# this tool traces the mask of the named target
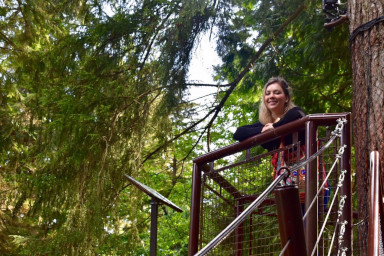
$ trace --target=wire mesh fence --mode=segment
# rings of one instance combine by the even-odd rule
[[[271,161],[273,155],[284,150],[293,151],[296,145],[290,145],[290,146],[266,153],[256,155],[256,153],[248,151],[234,159],[231,164],[222,166],[218,162],[218,169],[211,166],[210,170],[203,175],[200,230],[201,237],[200,242],[201,249],[231,222],[269,186],[273,179],[273,168]],[[264,202],[238,227],[220,245],[210,252],[210,255],[277,255],[281,250],[281,245],[278,227],[276,207],[274,195],[270,194]]]
[[[340,165],[338,163],[332,173],[329,177],[323,190],[318,199],[318,218],[319,226],[322,227],[326,216],[329,210],[330,212],[329,218],[326,224],[326,229],[324,230],[324,234],[318,234],[321,238],[318,247],[318,255],[328,255],[329,250],[333,250],[332,251],[331,255],[337,255],[337,248],[333,247],[334,248],[330,247],[331,241],[335,231],[335,227],[337,216],[337,212],[339,203],[338,199],[339,195],[335,195],[340,169]],[[319,180],[319,184],[322,184],[329,171],[330,171],[333,164],[340,145],[339,141],[335,140],[330,146],[329,148],[324,151],[322,155],[319,156],[318,160]],[[325,143],[329,140],[330,134],[330,130],[328,126],[325,137],[319,138],[318,143],[319,147],[323,147]],[[330,209],[330,200],[336,196],[335,203]]]

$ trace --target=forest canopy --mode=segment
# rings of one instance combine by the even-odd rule
[[[149,249],[150,199],[130,184],[123,174],[127,174],[157,190],[182,208],[181,214],[165,208],[159,212],[159,255],[186,255],[188,248],[189,208],[191,180],[191,159],[209,150],[233,143],[230,128],[256,121],[259,96],[262,87],[269,77],[280,75],[285,77],[294,89],[294,101],[308,113],[351,111],[352,85],[347,26],[341,25],[329,31],[323,27],[324,19],[320,1],[301,1],[215,0],[167,1],[163,0],[125,1],[82,0],[64,1],[24,0],[5,0],[0,5],[0,91],[0,194],[0,255],[148,255]],[[215,67],[215,84],[197,84],[187,79],[191,59],[202,35],[207,33],[216,39],[216,50],[223,63]],[[187,96],[189,87],[217,87],[217,94],[210,104],[201,107]]]

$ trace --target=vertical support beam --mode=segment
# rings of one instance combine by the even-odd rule
[[[252,236],[253,230],[253,214],[250,214],[249,219],[249,243],[248,247],[249,249],[248,248],[249,252],[248,255],[252,255],[253,245],[253,234]]]
[[[198,252],[198,242],[199,228],[200,208],[201,186],[201,167],[194,162],[193,168],[192,185],[191,206],[190,225],[189,248],[189,256],[192,256]]]
[[[323,219],[325,205],[324,204],[324,191],[318,195],[318,201],[320,206],[318,209],[318,221],[320,221],[319,226],[320,226],[325,222],[321,222]],[[318,184],[322,184],[324,181],[323,175],[324,173],[324,156],[320,154],[318,163],[319,171],[319,180]],[[323,235],[319,241],[318,252],[319,255],[324,255],[324,237]],[[323,145],[320,143],[318,143],[318,147],[321,148]]]
[[[307,255],[303,224],[301,207],[298,188],[296,186],[290,185],[291,186],[286,186],[275,189],[275,193],[278,216],[279,228],[280,231],[281,243],[283,249],[289,240],[289,244],[283,256],[290,256]]]
[[[341,170],[346,170],[345,177],[341,188],[340,195],[342,196],[346,196],[345,202],[342,213],[341,222],[342,223],[346,221],[345,231],[343,241],[340,248],[347,248],[346,256],[353,255],[352,238],[352,223],[353,219],[352,204],[352,186],[351,181],[352,177],[351,168],[351,116],[349,113],[346,117],[347,121],[344,125],[341,137],[340,144],[347,146],[341,158],[340,166]]]
[[[311,252],[316,244],[318,230],[317,229],[317,225],[318,221],[317,216],[317,209],[318,205],[316,202],[308,213],[306,219],[304,223],[305,231],[305,240],[307,244],[306,248],[308,252]],[[317,182],[318,174],[317,161],[315,160],[307,164],[306,169],[306,180],[305,189],[306,193],[305,198],[305,209],[307,213],[308,208],[312,201],[315,197],[317,193]],[[306,123],[306,156],[307,158],[316,153],[317,149],[317,126],[314,122],[310,121]]]
[[[244,231],[244,225],[242,222],[235,230],[235,240],[236,256],[242,256],[243,254],[243,249]],[[236,213],[236,217],[238,217],[244,210],[244,201],[240,199],[241,200],[237,200]]]
[[[380,228],[379,203],[380,199],[379,194],[379,151],[372,151],[370,154],[370,169],[371,173],[370,192],[369,203],[368,236],[368,255],[373,256],[378,256],[379,254],[380,240],[379,235],[380,237],[380,231],[379,233]]]
[[[151,204],[151,222],[150,241],[150,256],[156,256],[157,254],[157,230],[158,210],[158,203],[156,199],[157,198],[152,197]]]

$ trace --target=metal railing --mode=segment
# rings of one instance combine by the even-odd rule
[[[267,195],[264,202],[255,203],[255,198],[261,198],[263,192],[271,181],[269,160],[278,150],[272,152],[260,153],[257,146],[285,136],[293,136],[293,144],[279,150],[300,150],[299,132],[305,131],[306,156],[310,162],[306,164],[305,199],[306,218],[305,223],[305,240],[308,253],[316,250],[318,255],[323,255],[324,248],[330,243],[325,236],[319,240],[318,223],[324,222],[322,213],[327,207],[322,194],[319,198],[318,182],[324,180],[334,182],[334,187],[328,185],[328,190],[336,191],[336,183],[329,175],[325,178],[318,175],[319,169],[328,168],[327,159],[336,156],[339,145],[347,145],[344,154],[340,157],[340,161],[333,176],[337,177],[339,170],[343,170],[345,176],[350,177],[350,114],[346,113],[339,114],[317,114],[308,116],[275,129],[197,158],[194,161],[189,249],[189,255],[195,255],[199,249],[204,249],[196,255],[204,255],[217,246],[211,241],[220,241],[227,240],[215,255],[275,255],[281,248],[279,237],[271,236],[266,239],[265,235],[276,233],[277,227],[276,213],[275,198]],[[343,209],[328,209],[328,215],[332,221],[323,225],[335,225],[335,221],[338,214],[343,225],[343,238],[338,244],[338,248],[351,248],[344,251],[345,255],[352,255],[351,227],[352,223],[351,183],[350,179],[345,179],[339,189],[341,194],[334,194],[334,200],[339,201],[343,197]],[[322,152],[315,155],[322,142],[318,137],[318,133],[327,133],[323,127],[328,126],[336,126],[339,118],[343,118],[347,121],[332,149],[328,153]],[[228,238],[230,231],[225,228],[229,223],[228,219],[232,219],[235,227],[232,235]],[[260,239],[269,240],[270,244],[261,244]],[[313,201],[317,201],[316,207],[309,208]],[[256,203],[262,209],[255,210]],[[256,221],[263,223],[257,227]],[[258,233],[263,228],[265,229]]]
[[[375,256],[384,255],[383,246],[383,222],[384,215],[383,212],[383,189],[382,176],[380,175],[379,160],[379,152],[373,150],[370,155],[370,169],[371,173],[370,186],[369,215],[368,234],[368,255]]]

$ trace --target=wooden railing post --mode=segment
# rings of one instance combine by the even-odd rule
[[[157,254],[157,229],[158,209],[158,204],[159,204],[156,198],[152,197],[151,206],[151,223],[150,242],[150,256],[156,256]]]
[[[307,245],[307,251],[311,252],[316,245],[317,235],[318,230],[317,229],[318,218],[317,214],[318,210],[317,208],[318,204],[317,203],[313,205],[312,209],[310,209],[304,222],[305,233],[305,237]],[[312,201],[315,197],[317,193],[317,182],[318,174],[317,161],[312,161],[307,164],[306,171],[306,181],[305,188],[306,192],[305,199],[305,210],[307,213],[308,208]],[[306,122],[306,154],[307,158],[317,152],[317,125],[312,121]]]
[[[192,181],[192,191],[191,206],[190,225],[189,250],[189,256],[193,256],[194,254],[198,252],[198,241],[199,229],[200,207],[201,185],[201,179],[202,177],[201,172],[201,168],[198,164],[194,163]]]
[[[242,256],[243,254],[243,249],[244,231],[244,226],[242,222],[235,230],[235,238],[236,256]],[[244,210],[244,203],[242,200],[238,200],[237,202],[236,211],[236,217],[240,215]]]
[[[282,247],[283,249],[288,241],[290,242],[284,254],[286,256],[290,256],[307,255],[303,224],[301,207],[298,189],[296,186],[291,185],[289,186],[279,187],[275,189],[275,193],[276,203],[278,215],[279,227]]]
[[[344,180],[340,192],[340,196],[345,196],[345,203],[343,207],[342,212],[341,223],[345,223],[345,230],[341,244],[341,248],[348,248],[345,252],[347,256],[353,255],[353,250],[352,241],[353,243],[352,234],[353,220],[352,203],[352,185],[351,179],[352,175],[351,170],[351,123],[350,113],[346,117],[347,122],[344,125],[341,136],[340,141],[340,145],[346,145],[344,152],[341,156],[340,163],[340,169],[346,171]]]

